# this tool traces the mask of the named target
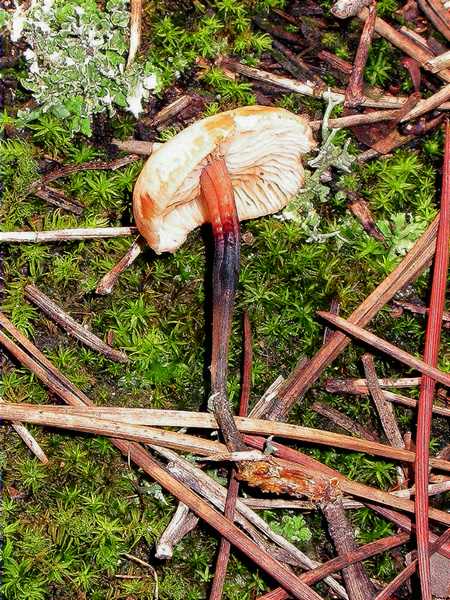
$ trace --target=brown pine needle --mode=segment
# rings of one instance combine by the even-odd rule
[[[429,373],[422,377],[421,381],[418,405],[415,472],[416,478],[416,509],[417,551],[422,600],[432,600],[428,534],[429,529],[428,522],[429,499],[428,494],[429,446],[430,441],[433,401],[435,386],[435,380]],[[426,330],[424,352],[424,362],[434,367],[438,364],[441,335],[442,320],[445,304],[445,297],[448,271],[450,228],[450,123],[448,119],[446,124],[441,203],[440,222],[438,231],[429,310]]]

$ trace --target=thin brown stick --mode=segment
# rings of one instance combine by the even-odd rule
[[[134,61],[135,58],[140,46],[141,38],[143,0],[131,0],[130,5],[130,28],[129,49],[126,67],[128,69]]]
[[[157,114],[152,117],[144,118],[140,120],[144,125],[154,127],[162,124],[173,118],[185,109],[192,103],[192,98],[189,94],[185,94],[176,99],[160,110]]]
[[[173,549],[185,536],[197,526],[199,520],[184,503],[179,502],[176,510],[171,520],[156,544],[155,557],[160,560],[167,560],[173,557]]]
[[[353,531],[347,518],[342,504],[342,500],[339,497],[336,501],[324,503],[321,507],[328,524],[328,529],[336,550],[339,556],[346,556],[350,553],[356,552],[358,548],[354,538]],[[369,578],[362,564],[359,562],[352,563],[342,569],[342,573],[350,600],[372,600],[376,591],[375,587]]]
[[[318,58],[328,63],[329,65],[345,75],[350,75],[352,71],[352,63],[341,58],[330,52],[326,50],[322,50],[317,54]]]
[[[367,544],[350,552],[341,555],[328,561],[321,566],[308,572],[300,576],[305,582],[309,581],[311,585],[321,579],[324,573],[333,573],[344,568],[350,564],[356,563],[399,546],[407,542],[409,538],[409,534],[405,533],[398,533]],[[284,600],[289,597],[282,588],[278,588],[260,597],[256,600]]]
[[[418,0],[418,4],[427,17],[431,20],[433,24],[444,37],[450,42],[450,34],[449,15],[448,10],[444,9],[443,0]]]
[[[393,303],[394,305],[406,310],[415,314],[425,315],[428,314],[429,310],[425,305],[417,304],[410,302],[402,301],[398,300],[394,300]],[[450,323],[450,312],[444,310],[442,318],[443,318],[444,324],[445,327],[447,323]]]
[[[373,356],[369,354],[364,354],[362,360],[367,381],[368,389],[373,400],[380,418],[385,435],[392,446],[399,448],[405,448],[404,441],[396,420],[392,405],[385,400],[383,392],[378,383],[378,379],[375,367]]]
[[[194,451],[202,455],[221,454],[226,458],[228,454],[223,444],[195,436],[157,429],[154,427],[184,427],[217,429],[217,423],[213,415],[208,413],[91,406],[81,409],[59,406],[37,405],[20,403],[0,405],[0,418],[69,429],[75,429],[119,437],[137,436],[141,442],[156,443],[155,436],[159,436],[159,442],[163,445],[169,444],[188,451]],[[278,422],[247,418],[236,417],[235,422],[238,429],[242,433],[284,437],[288,439],[356,451],[403,462],[414,463],[415,453],[411,451],[336,433]],[[45,377],[44,372],[15,344],[0,331],[0,344],[4,345],[15,357],[35,372],[38,377]],[[450,471],[450,461],[438,458],[431,458],[430,463],[433,467],[447,472]],[[48,386],[53,385],[53,381],[47,377],[44,382]],[[54,388],[55,394],[66,393],[58,387]],[[0,312],[0,323],[3,327],[5,317]]]
[[[421,380],[418,404],[416,444],[416,459],[415,464],[417,551],[422,600],[431,600],[432,595],[431,586],[431,570],[429,557],[428,524],[428,518],[429,500],[427,491],[429,463],[429,449],[431,430],[433,400],[436,384],[434,376],[427,372]],[[443,166],[440,222],[438,231],[429,309],[429,314],[427,322],[423,357],[424,363],[435,368],[438,364],[441,338],[442,316],[445,306],[445,301],[449,261],[450,223],[450,123],[447,119],[445,131],[445,145]]]
[[[405,53],[416,60],[425,68],[427,68],[427,64],[430,59],[434,57],[433,52],[426,50],[420,45],[402,32],[398,31],[378,16],[375,23],[375,32],[386,39]],[[446,69],[439,72],[438,76],[446,82],[450,82],[450,70]],[[358,18],[365,20],[368,16],[368,10],[365,8],[358,13]]]
[[[450,387],[450,374],[444,372],[430,365],[372,333],[347,320],[325,311],[317,311],[318,316],[350,335],[378,350],[396,359],[400,362],[445,385]]]
[[[325,387],[326,391],[334,393],[345,393],[367,395],[369,392],[367,384],[367,379],[362,378],[360,379],[327,379],[325,382]],[[420,377],[412,377],[408,378],[384,378],[378,379],[378,384],[382,389],[389,388],[406,388],[417,387],[420,383]]]
[[[145,245],[145,241],[140,235],[133,242],[125,254],[116,265],[102,277],[96,288],[96,294],[106,295],[111,293],[114,286],[117,282],[120,276],[136,259],[142,252]]]
[[[311,409],[324,416],[343,429],[361,438],[377,442],[379,441],[379,437],[373,432],[358,423],[343,413],[323,403],[317,401],[312,404]]]
[[[326,85],[317,74],[314,73],[309,65],[300,57],[293,52],[282,43],[274,38],[272,41],[272,47],[279,51],[283,55],[287,58],[287,60],[295,66],[297,71],[303,72],[307,74],[309,78],[317,84],[325,89]]]
[[[33,190],[33,194],[51,205],[73,213],[80,216],[83,212],[85,207],[76,201],[67,197],[62,191],[47,185],[41,185]]]
[[[368,324],[371,320],[385,304],[389,302],[400,289],[420,275],[430,264],[435,250],[438,216],[435,219],[396,268],[364,301],[349,317],[350,321],[363,327]],[[273,419],[283,419],[300,396],[304,394],[319,377],[323,371],[347,346],[351,342],[348,337],[339,332],[334,335],[316,354],[304,367],[294,369],[289,377],[289,381],[279,393],[277,409],[272,416]]]
[[[245,310],[243,317],[243,330],[244,348],[242,378],[239,411],[239,416],[244,417],[248,415],[248,410],[251,387],[252,365],[252,337],[249,316]],[[222,537],[220,542],[215,571],[209,598],[212,600],[220,600],[222,596],[231,547],[228,541]],[[229,486],[225,502],[224,513],[225,517],[233,521],[235,515],[236,503],[239,492],[239,482],[235,469],[231,469],[230,476]]]
[[[398,588],[413,575],[418,565],[418,560],[415,559],[404,569],[376,596],[375,600],[388,600],[393,597],[393,595]],[[439,550],[450,538],[450,527],[430,545],[430,556]]]
[[[12,427],[32,453],[36,456],[41,463],[46,464],[49,462],[48,458],[36,440],[24,425],[19,421],[12,421],[11,424]],[[3,404],[6,402],[0,397],[0,403]]]
[[[158,600],[159,596],[159,587],[158,576],[155,568],[147,562],[135,556],[128,553],[123,553],[123,556],[129,560],[149,570],[155,582],[155,586],[154,595],[155,600]]]
[[[24,289],[25,297],[29,300],[55,322],[59,325],[72,336],[88,347],[102,354],[111,360],[123,363],[129,362],[126,354],[113,348],[104,342],[93,333],[76,321],[46,295],[33,284],[27,284]]]
[[[65,165],[56,169],[45,175],[30,188],[33,190],[41,185],[45,185],[50,182],[60,178],[66,177],[77,172],[89,170],[111,170],[113,171],[127,165],[140,159],[140,157],[135,154],[131,154],[111,161],[100,161],[96,160],[78,164]]]
[[[363,29],[361,34],[348,85],[346,89],[344,106],[351,108],[361,105],[364,99],[364,91],[363,74],[366,64],[373,36],[376,16],[376,1],[371,0],[368,11],[368,16],[364,23]]]
[[[137,227],[106,227],[102,228],[79,228],[44,231],[27,231],[5,232],[0,232],[0,243],[43,243],[65,241],[114,238],[136,235],[137,231]]]
[[[329,119],[328,124],[329,128],[344,128],[393,120],[395,119],[398,112],[398,109],[389,109],[391,110],[386,110],[363,113],[334,118]],[[322,119],[310,121],[310,125],[314,130],[318,130],[322,125]]]
[[[437,109],[447,102],[450,98],[450,83],[449,83],[434,94],[427,98],[419,101],[410,111],[400,119],[400,123],[415,119],[433,110]]]

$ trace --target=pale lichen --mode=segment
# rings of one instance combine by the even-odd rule
[[[90,135],[93,115],[107,111],[112,116],[118,107],[128,110],[136,117],[143,111],[143,105],[153,91],[158,90],[160,83],[158,70],[151,61],[136,61],[127,69],[126,64],[128,49],[129,23],[128,0],[107,0],[102,11],[93,0],[33,0],[26,11],[20,6],[8,15],[7,24],[12,41],[26,40],[28,47],[24,54],[29,67],[21,82],[24,87],[30,90],[37,104],[37,108],[21,112],[18,116],[28,121],[46,112],[64,120],[69,130]]]

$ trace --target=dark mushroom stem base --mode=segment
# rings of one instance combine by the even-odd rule
[[[227,394],[228,352],[236,288],[238,279],[240,251],[240,229],[231,180],[224,159],[213,159],[202,172],[200,179],[202,199],[207,209],[214,239],[213,279],[212,294],[213,307],[211,373],[211,388],[214,413],[227,446],[231,452],[247,448],[236,427],[230,407]]]

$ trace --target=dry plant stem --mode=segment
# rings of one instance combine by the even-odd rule
[[[367,384],[367,379],[363,378],[359,379],[326,379],[325,386],[326,391],[334,393],[341,393],[339,392],[354,394],[367,395],[369,392]],[[382,389],[389,388],[406,388],[417,387],[420,383],[420,377],[416,377],[412,378],[386,378],[378,379],[378,384]]]
[[[429,60],[434,57],[433,53],[429,50],[424,49],[421,45],[407,36],[402,32],[398,31],[381,18],[377,17],[375,24],[375,32],[386,39],[405,53],[416,60],[417,60],[425,69]],[[439,72],[438,76],[446,82],[450,82],[450,70],[446,69]],[[364,20],[368,17],[368,12],[365,8],[360,12],[358,14],[358,18]]]
[[[215,416],[229,451],[237,451],[245,449],[232,415],[227,394],[228,352],[239,266],[240,248],[240,230],[231,179],[223,159],[213,159],[200,175],[200,183],[202,200],[208,212],[213,234],[214,246],[212,296],[212,322],[211,383],[211,399]]]
[[[181,484],[157,463],[140,444],[119,439],[113,437],[112,442],[128,460],[132,461],[170,493],[183,502],[196,514],[227,539],[263,570],[271,576],[295,598],[310,600],[319,600],[320,596],[304,584],[294,575],[266,552],[261,550],[258,546],[230,521],[212,508],[196,494]],[[9,329],[13,331],[16,338],[30,354],[24,353],[28,358],[28,365],[23,361],[26,366],[31,365],[34,373],[67,402],[75,406],[82,406],[92,404],[91,400],[62,375],[56,368],[31,342],[9,323],[7,323]],[[43,377],[37,373],[37,367],[45,372]],[[6,321],[2,317],[2,325]],[[39,360],[39,364],[34,358]]]
[[[0,243],[43,243],[65,241],[113,238],[136,235],[137,231],[137,227],[107,227],[103,228],[79,228],[44,231],[28,231],[6,232],[0,232]]]
[[[428,488],[429,448],[431,428],[433,400],[435,389],[435,379],[426,374],[421,380],[418,404],[415,471],[417,551],[422,599],[431,600],[431,577],[428,547],[428,511],[429,507]],[[438,230],[429,309],[425,338],[424,351],[424,362],[434,367],[438,364],[442,323],[442,317],[445,305],[445,299],[449,259],[450,223],[450,122],[446,121],[445,142],[439,229]]]
[[[330,406],[317,401],[311,405],[312,410],[327,418],[340,427],[361,438],[377,442],[380,440],[377,435],[361,425],[343,413],[335,409]]]
[[[271,84],[303,95],[322,98],[326,98],[329,92],[312,82],[308,81],[304,82],[281,76],[239,63],[230,59],[222,59],[219,63],[219,65],[238,73],[246,77]],[[400,108],[406,99],[392,96],[381,96],[380,98],[374,99],[366,97],[363,100],[361,106],[376,108]],[[331,90],[332,95],[344,101],[345,94],[340,91]]]
[[[385,121],[395,120],[398,110],[384,110],[382,111],[377,111],[351,115],[329,119],[328,124],[330,128],[343,128],[375,123]],[[310,126],[315,130],[319,130],[322,124],[322,120],[314,120],[310,122]]]
[[[24,289],[26,298],[38,307],[49,317],[71,335],[85,345],[102,354],[113,361],[124,363],[128,362],[128,358],[126,354],[111,347],[83,326],[76,321],[33,284],[27,284]]]
[[[12,421],[11,425],[12,427],[30,450],[43,464],[48,464],[48,458],[36,440],[22,423],[18,421]],[[5,404],[4,400],[0,397],[0,404]]]
[[[444,8],[444,4],[443,0],[418,0],[418,4],[427,17],[431,20],[433,24],[444,37],[450,42],[450,34],[449,15],[448,11]]]
[[[131,154],[111,161],[99,161],[95,160],[79,164],[65,165],[56,169],[45,175],[33,185],[31,189],[47,184],[52,181],[59,179],[80,171],[91,170],[115,170],[138,160],[140,157],[135,154]]]
[[[413,575],[418,565],[418,560],[415,559],[404,569],[376,596],[375,600],[388,600],[392,598],[395,591]],[[429,552],[430,556],[436,552],[438,552],[442,545],[446,544],[450,539],[450,527],[430,545]]]
[[[322,579],[324,574],[330,574],[338,571],[353,563],[356,563],[404,544],[409,540],[409,533],[398,533],[367,544],[352,551],[343,553],[339,556],[328,561],[319,567],[301,575],[300,577],[305,583],[309,582],[310,585]],[[284,600],[289,597],[282,588],[278,588],[258,598],[257,600]]]
[[[378,350],[396,359],[406,365],[421,372],[421,373],[430,377],[449,387],[450,387],[450,375],[413,356],[407,352],[345,319],[324,311],[317,311],[318,316],[350,335]]]
[[[405,444],[396,420],[392,405],[385,400],[383,392],[378,383],[378,379],[375,367],[373,356],[369,354],[364,354],[362,360],[367,381],[368,390],[374,402],[381,421],[384,432],[391,445],[398,448],[405,448]]]
[[[172,558],[174,547],[191,531],[197,526],[199,518],[191,512],[188,506],[181,502],[179,502],[176,510],[171,520],[156,545],[155,557],[160,560],[166,560]]]
[[[106,295],[111,293],[114,286],[117,282],[120,276],[136,259],[141,253],[144,247],[145,241],[140,235],[132,244],[126,253],[114,267],[102,277],[96,288],[96,294]]]
[[[278,393],[285,381],[282,376],[278,376],[269,386],[265,391],[261,397],[254,406],[250,412],[250,418],[261,418],[261,416],[266,415],[270,412],[276,399]],[[307,358],[303,359],[307,362]]]
[[[141,40],[142,16],[142,12],[143,8],[142,4],[142,0],[131,0],[130,5],[130,31],[129,50],[126,67],[129,68],[133,62],[139,49]]]
[[[36,405],[20,403],[0,405],[0,418],[56,427],[90,432],[127,438],[131,436],[138,436],[141,441],[156,443],[155,436],[159,436],[162,445],[170,444],[187,451],[195,451],[200,455],[222,454],[225,461],[229,455],[224,444],[195,436],[153,428],[156,427],[187,427],[211,429],[217,429],[217,423],[212,414],[182,411],[170,411],[147,409],[135,409],[112,407],[87,407],[83,410],[59,406]],[[246,434],[273,435],[293,440],[362,452],[403,462],[414,463],[415,453],[411,451],[336,433],[278,422],[238,417],[234,420],[239,431]],[[38,377],[46,375],[25,353],[4,334],[0,332],[0,344],[5,346],[19,361],[27,361],[28,368],[35,369]],[[430,458],[430,464],[434,468],[450,472],[450,462],[441,458]],[[4,326],[4,315],[0,314],[0,324]]]
[[[427,67],[431,72],[436,73],[443,69],[446,69],[450,67],[450,51],[448,51],[431,59],[427,63]]]
[[[141,156],[147,156],[151,154],[159,147],[163,144],[153,142],[149,142],[132,139],[124,140],[113,139],[111,143],[120,150]]]
[[[275,442],[271,442],[271,445],[274,449],[276,457],[301,465],[306,471],[310,470],[313,473],[321,472],[330,477],[334,477],[338,480],[340,488],[346,493],[391,507],[411,513],[414,513],[414,503],[408,500],[348,479],[338,472],[326,467],[319,462],[300,452],[291,449]],[[436,521],[446,525],[450,523],[450,515],[442,511],[435,509],[430,509],[430,517],[433,515]],[[245,435],[244,438],[248,445],[258,449],[264,449],[266,441],[262,438]]]
[[[421,100],[399,120],[402,123],[415,119],[433,110],[437,109],[447,102],[450,98],[450,83],[428,98]]]
[[[401,288],[419,276],[429,265],[434,254],[438,221],[437,216],[397,267],[363,302],[350,316],[348,320],[363,327],[368,324],[383,306],[390,301]],[[288,384],[279,392],[277,409],[272,419],[284,419],[298,398],[303,395],[320,376],[323,371],[350,343],[350,339],[338,331],[330,338],[329,342],[320,349],[304,368],[296,368],[291,374]]]
[[[252,337],[249,317],[247,312],[244,312],[243,321],[244,355],[239,411],[238,414],[242,417],[247,416],[251,386],[252,364]],[[210,600],[220,600],[222,596],[224,583],[228,564],[231,546],[227,540],[222,537],[220,542],[215,572],[210,594]],[[225,502],[224,513],[225,517],[234,522],[236,502],[239,492],[239,482],[236,476],[236,472],[232,468],[230,475],[229,486]]]
[[[191,95],[182,95],[159,111],[155,116],[141,119],[141,122],[145,125],[154,127],[161,124],[166,122],[174,117],[186,108],[187,108],[192,101]]]
[[[353,532],[345,514],[341,498],[339,498],[334,502],[330,502],[322,505],[321,509],[328,523],[328,529],[338,554],[344,556],[357,550],[357,545],[354,539]],[[368,577],[362,564],[358,562],[345,567],[342,571],[346,589],[350,600],[372,600],[375,593],[376,589]]]
[[[85,207],[74,200],[67,198],[63,192],[47,185],[43,185],[33,189],[33,194],[51,205],[73,213],[80,216],[83,212]]]
[[[317,55],[319,59],[324,61],[328,63],[332,67],[346,75],[350,75],[352,71],[352,63],[345,60],[326,50],[321,50]]]
[[[208,499],[215,506],[220,510],[224,510],[226,492],[224,488],[201,470],[172,451],[155,447],[154,449],[168,461],[168,470],[176,477],[191,487],[194,491]],[[301,566],[309,570],[321,566],[319,562],[313,560],[279,534],[272,530],[268,523],[238,498],[236,504],[236,521],[247,530],[249,522],[280,548],[285,551],[290,558],[290,562]],[[348,598],[345,589],[332,578],[328,576],[324,577],[326,584],[343,598]]]
[[[364,99],[363,74],[367,60],[373,36],[376,16],[376,1],[372,0],[368,10],[368,16],[364,23],[363,29],[360,38],[359,43],[345,95],[345,106],[351,108],[361,105]]]

